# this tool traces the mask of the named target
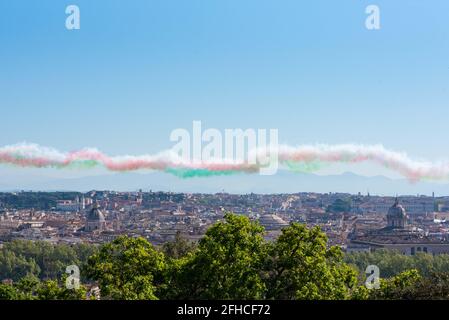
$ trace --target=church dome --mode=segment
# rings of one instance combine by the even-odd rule
[[[399,204],[397,198],[393,206],[389,208],[388,212],[387,217],[392,218],[405,218],[407,217],[405,209]]]
[[[288,223],[280,217],[275,214],[263,214],[259,219],[259,223],[263,226],[268,230],[275,229],[280,229],[289,225],[289,223]]]
[[[87,216],[87,220],[90,221],[95,221],[104,222],[105,220],[104,215],[97,205],[94,205],[94,206],[89,212]]]
[[[399,203],[398,199],[396,198],[394,205],[388,210],[387,217],[387,223],[389,228],[399,228],[403,229],[406,227],[407,223],[407,215],[405,210]]]

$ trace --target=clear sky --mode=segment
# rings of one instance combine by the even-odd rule
[[[169,134],[175,128],[191,128],[193,120],[201,120],[206,128],[279,128],[280,142],[294,145],[320,143],[332,144],[345,143],[381,144],[390,149],[407,152],[412,157],[432,160],[449,159],[448,125],[449,121],[449,0],[364,1],[360,0],[325,1],[271,0],[134,0],[128,1],[104,0],[38,1],[0,1],[0,146],[27,141],[66,151],[93,146],[111,155],[153,153],[170,147]],[[71,4],[79,5],[81,13],[81,29],[69,31],[65,27],[65,7]],[[371,4],[380,6],[381,29],[373,31],[365,29],[365,8]]]

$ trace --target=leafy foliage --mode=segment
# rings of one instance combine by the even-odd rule
[[[189,257],[183,260],[176,271],[174,285],[177,291],[171,298],[222,299],[343,299],[350,298],[351,290],[357,285],[357,274],[354,269],[343,263],[343,256],[339,248],[334,247],[327,249],[327,237],[318,228],[308,229],[303,225],[295,223],[283,230],[281,235],[274,243],[266,242],[263,238],[264,230],[258,223],[252,222],[246,217],[227,214],[224,220],[211,227],[201,241],[197,251]]]
[[[372,299],[379,299],[383,300],[392,299],[402,299],[405,292],[408,291],[413,290],[414,287],[421,278],[418,271],[413,269],[401,273],[391,278],[387,279],[380,279],[380,288],[377,290],[371,290],[369,298]]]
[[[343,263],[343,256],[341,250],[336,247],[326,248],[327,239],[324,233],[317,227],[310,229],[298,223],[294,223],[289,227],[284,229],[277,241],[270,245],[266,267],[268,288],[267,298],[274,299],[345,299],[350,297],[351,289],[357,285],[357,275],[356,271]]]
[[[218,222],[207,231],[205,237],[201,239],[197,250],[185,260],[175,276],[174,285],[178,291],[176,298],[207,299],[256,299],[263,298],[265,287],[260,271],[266,253],[266,249],[263,238],[263,228],[259,225],[242,216],[226,214],[223,221]]]
[[[340,213],[344,212],[348,212],[351,210],[352,206],[352,201],[349,197],[348,199],[337,199],[330,205],[326,208],[326,212]]]
[[[156,294],[157,286],[162,284],[163,273],[165,268],[165,258],[163,254],[157,251],[149,242],[142,238],[130,238],[125,236],[121,236],[110,243],[103,246],[99,252],[90,257],[85,271],[87,276],[92,279],[99,282],[101,290],[103,296],[113,299],[131,300],[142,299],[149,299],[153,300],[157,299]]]
[[[122,236],[98,248],[91,245],[67,246],[40,242],[18,241],[6,243],[0,251],[0,279],[12,279],[0,285],[0,299],[43,299],[47,300],[68,299],[86,299],[87,288],[82,286],[78,291],[65,289],[65,266],[76,264],[82,267],[82,282],[100,286],[102,299],[333,299],[449,299],[449,287],[449,255],[434,256],[422,254],[410,257],[396,252],[381,250],[371,253],[354,253],[343,255],[339,247],[328,247],[326,235],[317,227],[310,228],[298,223],[293,223],[282,230],[278,238],[272,242],[264,240],[265,230],[258,222],[251,221],[247,216],[229,214],[212,226],[198,244],[192,244],[178,234],[173,242],[164,245],[158,249],[145,239]],[[373,263],[381,269],[380,289],[370,289],[363,286],[365,268]]]
[[[168,258],[177,259],[184,257],[195,250],[197,248],[196,247],[195,243],[187,241],[186,239],[182,237],[180,232],[178,231],[175,236],[175,240],[171,242],[167,242],[163,244],[162,249],[163,252]]]
[[[97,248],[94,246],[86,244],[78,244],[73,246],[62,244],[54,245],[46,242],[38,241],[34,242],[21,240],[17,240],[11,242],[5,243],[0,250],[0,279],[10,279],[17,281],[29,274],[40,278],[41,280],[46,279],[55,279],[61,277],[65,272],[65,268],[69,265],[77,265],[81,267],[86,263],[89,256],[96,252]]]
[[[77,197],[81,197],[83,195],[81,193],[73,192],[33,192],[29,192],[9,193],[0,193],[0,208],[30,209],[45,210],[49,210],[55,207],[58,200],[73,199]]]
[[[359,270],[361,274],[364,274],[365,268],[369,265],[377,265],[381,271],[381,277],[385,278],[389,278],[408,270],[417,269],[422,276],[427,277],[435,273],[446,272],[449,268],[449,255],[445,254],[437,255],[433,256],[425,253],[418,253],[413,256],[404,255],[399,252],[391,250],[377,250],[371,253],[367,252],[356,252],[345,255],[345,262],[352,265],[356,266]]]
[[[65,282],[64,276],[61,281],[55,280],[40,281],[39,279],[31,275],[28,275],[16,283],[12,284],[0,284],[0,300],[82,300],[87,298],[87,288],[81,285],[79,289],[68,289],[64,286]]]

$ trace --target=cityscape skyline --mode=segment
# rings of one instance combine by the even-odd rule
[[[373,301],[449,300],[449,151],[447,147],[449,110],[449,1],[331,0],[300,1],[296,0],[109,0],[31,1],[0,1],[0,301],[16,315],[27,309],[45,316],[63,315],[79,301],[91,300],[89,310],[73,310],[86,317],[98,306],[102,319],[106,312],[143,310],[140,314],[163,314],[165,318],[276,318],[283,313],[296,314],[308,306],[321,314],[328,305],[349,307],[347,314],[361,315]],[[402,318],[420,303],[396,307]],[[29,300],[33,308],[20,307]]]
[[[362,314],[352,307],[369,307],[370,301],[449,300],[449,142],[447,135],[449,112],[449,1],[331,0],[207,0],[106,0],[35,1],[0,1],[0,296],[1,305],[11,306],[13,315],[43,305],[42,315],[64,314],[79,301],[91,300],[89,310],[75,309],[79,314],[93,316],[95,307],[104,319],[105,313],[142,308],[142,314],[162,314],[167,318],[279,317],[282,313],[296,314],[308,305],[321,314],[330,301],[344,301],[351,314]],[[413,312],[413,304],[396,310]],[[34,305],[23,309],[20,301]]]

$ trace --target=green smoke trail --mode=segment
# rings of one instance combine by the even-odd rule
[[[308,173],[317,171],[324,167],[324,163],[316,161],[312,162],[302,162],[290,161],[286,161],[285,163],[289,170],[294,172],[301,173]]]
[[[201,177],[222,176],[234,175],[235,174],[241,173],[242,172],[232,170],[230,171],[214,171],[206,169],[197,169],[175,168],[168,168],[164,171],[171,174],[172,174],[180,178],[186,179],[190,178]]]
[[[75,160],[71,162],[67,165],[63,167],[65,168],[72,169],[91,169],[101,165],[99,163],[99,162],[95,160]]]

